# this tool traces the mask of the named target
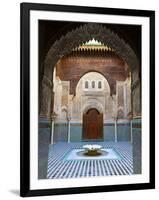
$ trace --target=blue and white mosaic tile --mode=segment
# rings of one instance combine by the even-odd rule
[[[96,156],[96,159],[91,157],[92,158],[84,159],[77,159],[76,155],[77,151],[81,151],[84,144],[91,144],[88,142],[80,142],[68,143],[60,142],[50,146],[49,152],[48,165],[47,178],[51,179],[68,178],[90,177],[97,176],[101,176],[124,175],[129,175],[133,174],[132,148],[132,145],[128,142],[97,142],[94,144],[98,144],[102,145],[103,149],[108,150],[106,151],[110,150],[110,155],[109,159],[105,158],[98,159]]]

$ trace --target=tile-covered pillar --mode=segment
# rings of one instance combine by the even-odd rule
[[[142,145],[141,137],[142,139],[141,132],[141,118],[135,119],[133,119],[132,126],[132,142],[133,158],[133,168],[134,174],[141,174],[142,164],[141,159],[142,157],[141,152],[142,154],[141,149],[141,143]]]
[[[51,123],[50,116],[52,111],[53,97],[53,90],[52,92],[53,87],[52,80],[49,78],[52,78],[45,75],[43,75],[43,79],[42,79],[40,96],[41,102],[40,100],[41,105],[40,106],[40,110],[38,134],[38,178],[41,179],[46,179],[47,177],[47,172],[48,158],[49,146],[51,138]]]
[[[49,119],[44,118],[40,118],[39,121],[38,139],[38,179],[46,179],[47,177],[47,172],[48,158],[48,154],[50,141],[51,123]]]

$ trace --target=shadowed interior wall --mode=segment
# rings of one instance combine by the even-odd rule
[[[46,120],[40,119],[39,122],[39,130],[38,139],[38,178],[41,179],[45,179],[47,174],[48,157],[48,153],[50,141],[51,134],[50,136],[51,130],[51,126],[50,121],[45,119]]]

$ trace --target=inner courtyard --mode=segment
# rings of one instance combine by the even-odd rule
[[[140,52],[135,52],[135,50],[140,44],[140,27],[119,27],[115,29],[113,25],[83,24],[65,24],[65,31],[59,28],[64,26],[61,24],[56,25],[62,35],[60,38],[50,29],[51,23],[42,22],[40,27],[42,32],[44,27],[46,32],[40,36],[43,40],[45,36],[48,42],[50,32],[55,34],[52,40],[56,38],[54,42],[50,40],[50,48],[44,53],[44,45],[41,44],[40,68],[39,79],[39,139],[38,156],[38,178],[46,178],[50,179],[55,178],[73,178],[99,176],[126,175],[138,174],[141,173],[141,81]],[[120,38],[114,31],[118,32],[121,28],[123,33],[119,32],[124,38]],[[85,147],[91,148],[89,154]],[[100,147],[95,151],[92,147]],[[136,42],[131,46],[134,38]],[[128,37],[130,44],[127,44]],[[42,53],[45,55],[44,59]]]
[[[47,178],[51,179],[54,178],[74,178],[100,176],[126,175],[130,175],[133,174],[132,150],[132,146],[130,143],[126,142],[120,142],[116,143],[112,142],[95,142],[95,144],[101,144],[104,149],[114,151],[115,151],[115,156],[114,156],[109,152],[107,156],[104,157],[101,156],[97,157],[90,157],[87,159],[83,157],[78,158],[75,154],[69,158],[69,156],[72,150],[82,151],[83,147],[83,144],[90,144],[87,142],[79,142],[69,143],[60,142],[62,143],[57,143],[54,145],[50,145],[49,153],[48,166]],[[108,156],[110,153],[111,155],[112,156]],[[93,144],[92,141],[91,144]]]

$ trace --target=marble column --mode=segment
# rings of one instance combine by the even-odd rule
[[[54,128],[55,120],[57,116],[55,113],[54,113],[51,118],[52,122],[51,133],[51,144],[55,143],[54,142]]]
[[[115,142],[117,142],[117,119],[115,119]]]
[[[71,118],[69,117],[67,118],[68,122],[68,143],[70,143],[70,122]]]

